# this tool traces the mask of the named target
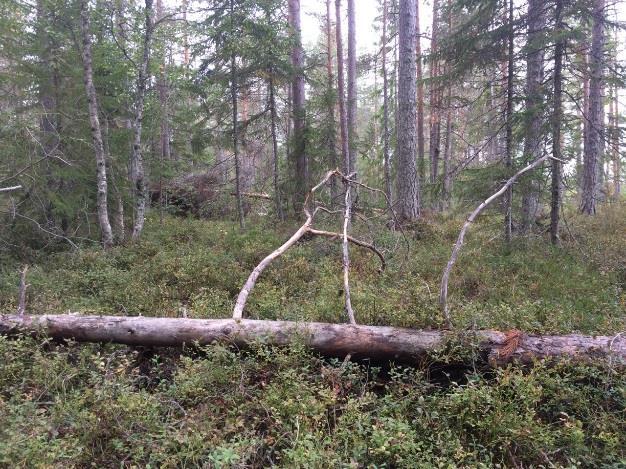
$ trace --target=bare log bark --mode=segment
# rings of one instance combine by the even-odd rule
[[[518,177],[538,166],[551,156],[545,155],[525,167],[514,175],[496,192],[479,205],[470,215],[464,224],[460,232],[456,242],[453,248],[451,256],[443,272],[440,289],[440,296],[439,300],[446,324],[450,328],[451,322],[447,300],[449,276],[463,244],[465,235],[469,227],[481,211],[509,189]]]
[[[0,315],[0,333],[5,335],[20,334],[42,334],[55,339],[71,339],[80,342],[100,342],[147,346],[177,346],[196,343],[203,345],[219,342],[242,346],[258,341],[275,345],[285,345],[301,339],[315,351],[328,356],[346,356],[414,362],[425,355],[460,339],[453,332],[374,326],[319,323],[301,323],[286,321],[235,320],[229,319],[204,320],[200,319],[68,315],[46,315],[36,316]],[[586,360],[607,360],[622,367],[626,363],[626,339],[622,336],[587,336],[574,334],[558,336],[520,335],[514,350],[510,350],[507,333],[490,330],[474,332],[479,349],[488,355],[490,365],[514,361],[529,363],[536,359],[555,358]]]

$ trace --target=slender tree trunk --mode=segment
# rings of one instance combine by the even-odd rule
[[[418,168],[420,187],[425,183],[425,149],[424,126],[424,88],[422,64],[421,39],[419,5],[420,0],[416,0],[416,55],[417,77],[417,146]]]
[[[619,201],[621,194],[621,168],[620,151],[619,153],[620,145],[619,113],[619,102],[618,87],[616,83],[614,86],[614,134],[612,152],[613,171],[614,191],[614,199]]]
[[[525,105],[526,109],[525,118],[524,162],[534,161],[540,156],[542,139],[542,121],[541,119],[543,100],[544,60],[544,46],[542,32],[545,26],[545,2],[538,0],[528,0],[528,13],[527,58],[526,94]],[[537,175],[529,174],[524,180],[522,199],[522,212],[521,229],[523,233],[527,232],[534,224],[538,208],[539,182]]]
[[[344,174],[350,174],[350,169],[348,134],[348,129],[346,111],[345,92],[343,43],[341,21],[341,0],[335,0],[336,30],[337,66],[337,73],[339,112],[342,157]]]
[[[281,199],[279,183],[279,169],[278,150],[276,124],[277,120],[277,116],[274,81],[273,70],[270,69],[268,83],[270,104],[271,122],[272,153],[273,171],[274,200],[276,213],[280,221],[284,220],[284,216]]]
[[[592,13],[593,19],[592,39],[590,63],[589,106],[587,119],[587,143],[584,154],[584,171],[581,207],[581,212],[590,215],[596,213],[596,203],[599,195],[598,186],[598,166],[601,166],[601,159],[604,148],[603,142],[604,136],[603,107],[603,90],[604,84],[603,80],[604,60],[603,56],[605,39],[604,31],[605,11],[605,0],[594,0]]]
[[[450,171],[450,163],[452,147],[452,141],[453,137],[452,132],[452,120],[451,97],[451,85],[447,85],[446,112],[446,128],[445,143],[442,172],[443,172],[442,196],[441,205],[441,209],[444,210],[449,207],[450,197],[451,176]]]
[[[416,220],[420,214],[420,192],[416,163],[417,130],[416,107],[416,76],[417,72],[416,63],[416,0],[400,0],[398,24],[399,28],[399,67],[398,90],[398,141],[397,145],[398,159],[397,184],[398,192],[398,216],[400,220],[409,221]]]
[[[165,44],[164,42],[164,50],[156,86],[158,91],[160,110],[160,158],[166,161],[171,160],[170,133],[169,110],[169,96],[170,92],[168,83]],[[163,4],[163,0],[157,0],[156,7],[156,15],[158,19],[164,18]]]
[[[334,97],[335,90],[334,87],[333,61],[333,53],[332,51],[333,41],[331,19],[331,0],[326,0],[326,52],[327,58],[326,62],[327,78],[327,90],[329,97]],[[336,145],[337,138],[336,135],[336,126],[335,115],[336,99],[328,99],[328,117],[329,121],[328,130],[328,158],[330,167],[334,169],[338,167]],[[339,192],[336,179],[332,178],[330,182],[332,205],[334,205],[339,196]]]
[[[295,71],[292,82],[292,108],[294,127],[292,158],[295,170],[294,179],[295,187],[294,196],[294,208],[299,214],[304,201],[304,197],[308,181],[308,167],[306,153],[305,128],[306,124],[305,107],[304,53],[302,45],[301,30],[300,0],[288,0],[290,26],[292,30],[294,43],[291,55],[291,60]]]
[[[439,0],[433,0],[432,19],[432,28],[431,51],[430,77],[431,81],[430,88],[430,145],[429,149],[430,161],[430,181],[432,185],[436,182],[438,175],[438,171],[440,151],[440,117],[439,84],[437,83],[438,69],[439,65],[436,56],[438,52],[438,43],[439,27],[438,20],[440,5]]]
[[[382,63],[383,85],[383,155],[384,181],[385,193],[389,201],[392,201],[391,169],[389,139],[390,136],[389,131],[389,84],[387,66],[387,44],[388,0],[383,0],[382,33]]]
[[[241,189],[241,173],[239,151],[238,112],[237,103],[238,105],[237,90],[237,67],[235,53],[231,53],[230,87],[232,114],[232,139],[235,169],[235,190],[239,224],[242,230],[245,226],[245,219]],[[235,34],[234,15],[234,0],[230,0],[230,7],[231,35],[232,33],[231,41],[235,41],[234,32]]]
[[[88,103],[89,117],[97,170],[97,211],[103,246],[107,248],[113,245],[113,236],[108,214],[106,161],[98,112],[97,96],[93,79],[92,56],[92,47],[89,14],[87,0],[80,0],[80,21],[82,41],[82,58],[84,74],[84,82]]]
[[[348,30],[348,51],[347,90],[347,115],[349,160],[350,164],[348,174],[356,171],[357,151],[357,133],[356,129],[357,123],[357,100],[356,77],[356,46],[355,5],[354,0],[347,0]]]
[[[146,189],[145,174],[142,149],[142,130],[146,85],[148,78],[150,56],[153,28],[153,21],[152,0],[145,0],[145,31],[143,43],[143,49],[142,60],[139,66],[137,82],[137,91],[135,104],[134,133],[131,161],[131,174],[133,186],[135,209],[135,213],[132,236],[134,240],[139,238],[143,229],[145,218],[147,193]]]
[[[551,222],[550,227],[551,241],[553,245],[559,244],[559,224],[561,201],[561,150],[562,100],[562,62],[565,49],[565,43],[562,37],[563,31],[562,16],[563,0],[556,0],[555,14],[556,34],[558,38],[555,46],[554,67],[554,76],[552,130],[552,156],[551,167],[552,171],[551,180]]]
[[[511,173],[513,161],[513,91],[514,54],[513,0],[509,0],[508,23],[509,28],[508,37],[507,79],[506,110],[506,158],[505,162],[507,169],[507,174]],[[505,243],[510,244],[512,236],[512,186],[506,190],[504,202],[505,212],[504,229],[505,235]]]

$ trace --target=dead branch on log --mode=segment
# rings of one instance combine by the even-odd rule
[[[241,196],[249,198],[263,199],[266,200],[272,200],[272,197],[268,194],[264,193],[248,192],[241,192]],[[231,191],[230,195],[232,196],[236,196],[237,194]]]
[[[25,314],[26,308],[26,291],[29,286],[26,282],[26,276],[28,269],[28,265],[25,265],[21,271],[18,301],[18,305],[17,314],[21,316]]]
[[[4,192],[8,192],[18,190],[22,188],[22,186],[20,185],[15,185],[17,186],[12,186],[8,187],[0,188],[0,193]]]
[[[451,344],[464,342],[462,338],[450,331],[420,330],[393,327],[318,323],[301,323],[286,321],[216,319],[212,320],[173,318],[70,315],[0,315],[0,334],[11,335],[19,334],[44,335],[58,340],[71,339],[80,342],[97,342],[147,346],[178,346],[197,343],[202,345],[220,342],[241,346],[260,341],[275,345],[286,345],[293,342],[302,341],[312,349],[325,356],[364,358],[417,362],[428,352],[435,352]],[[493,366],[513,361],[531,363],[536,359],[553,358],[594,361],[606,360],[612,365],[626,366],[626,340],[615,340],[616,336],[552,335],[547,336],[519,334],[513,350],[511,344],[511,334],[490,330],[474,331],[472,341],[488,358],[488,363]]]
[[[248,298],[262,272],[277,258],[307,234],[342,239],[343,253],[344,289],[346,305],[346,310],[349,319],[352,324],[356,323],[350,300],[349,279],[349,255],[347,245],[351,243],[370,250],[379,257],[382,265],[379,271],[383,271],[386,265],[384,256],[374,245],[353,237],[348,234],[349,223],[345,222],[350,220],[351,213],[351,189],[353,185],[358,185],[372,191],[378,191],[352,179],[354,173],[346,176],[337,169],[327,172],[320,182],[311,189],[307,194],[304,201],[303,210],[306,218],[304,223],[285,243],[264,258],[251,273],[239,293],[233,312],[232,319],[239,320],[243,318],[243,312]],[[346,186],[343,234],[313,229],[314,217],[320,212],[332,214],[339,212],[329,210],[326,206],[315,204],[315,193],[330,182],[332,178],[339,178]]]
[[[441,281],[439,302],[442,310],[447,327],[451,327],[451,320],[447,300],[449,276],[463,244],[465,235],[469,227],[481,211],[485,208],[500,196],[506,192],[508,188],[512,186],[516,179],[523,174],[533,169],[549,158],[551,155],[546,155],[531,163],[519,171],[509,179],[502,187],[483,202],[469,215],[460,232],[456,242],[453,248],[451,256],[444,270]]]

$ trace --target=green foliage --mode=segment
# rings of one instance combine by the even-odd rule
[[[284,467],[483,467],[534,466],[579,467],[618,466],[624,463],[624,388],[624,375],[601,367],[565,364],[547,367],[539,364],[528,370],[508,367],[487,375],[467,368],[453,381],[439,379],[428,369],[411,369],[392,366],[384,371],[364,364],[319,359],[297,344],[285,349],[258,345],[243,353],[217,345],[188,351],[162,349],[159,356],[119,346],[81,345],[54,345],[38,339],[22,338],[11,340],[0,338],[0,465],[16,467],[36,466],[101,467],[137,466],[144,467],[259,467],[273,465]]]

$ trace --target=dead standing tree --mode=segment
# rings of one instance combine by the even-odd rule
[[[350,299],[349,276],[350,261],[348,245],[351,243],[370,250],[380,259],[381,264],[380,271],[385,270],[386,264],[384,256],[374,245],[349,235],[348,230],[350,226],[351,210],[351,192],[356,185],[374,192],[380,192],[354,180],[355,173],[345,175],[337,169],[328,172],[320,182],[310,190],[306,196],[303,208],[306,219],[303,225],[282,245],[263,259],[253,270],[239,293],[233,312],[233,319],[238,320],[243,319],[243,312],[249,295],[262,272],[277,258],[302,238],[306,234],[342,240],[343,273],[346,313],[351,324],[356,324],[355,318]],[[315,193],[331,182],[333,178],[337,178],[346,186],[343,226],[342,233],[314,229],[313,224],[316,216],[319,212],[338,213],[327,209],[323,204],[315,203]]]

